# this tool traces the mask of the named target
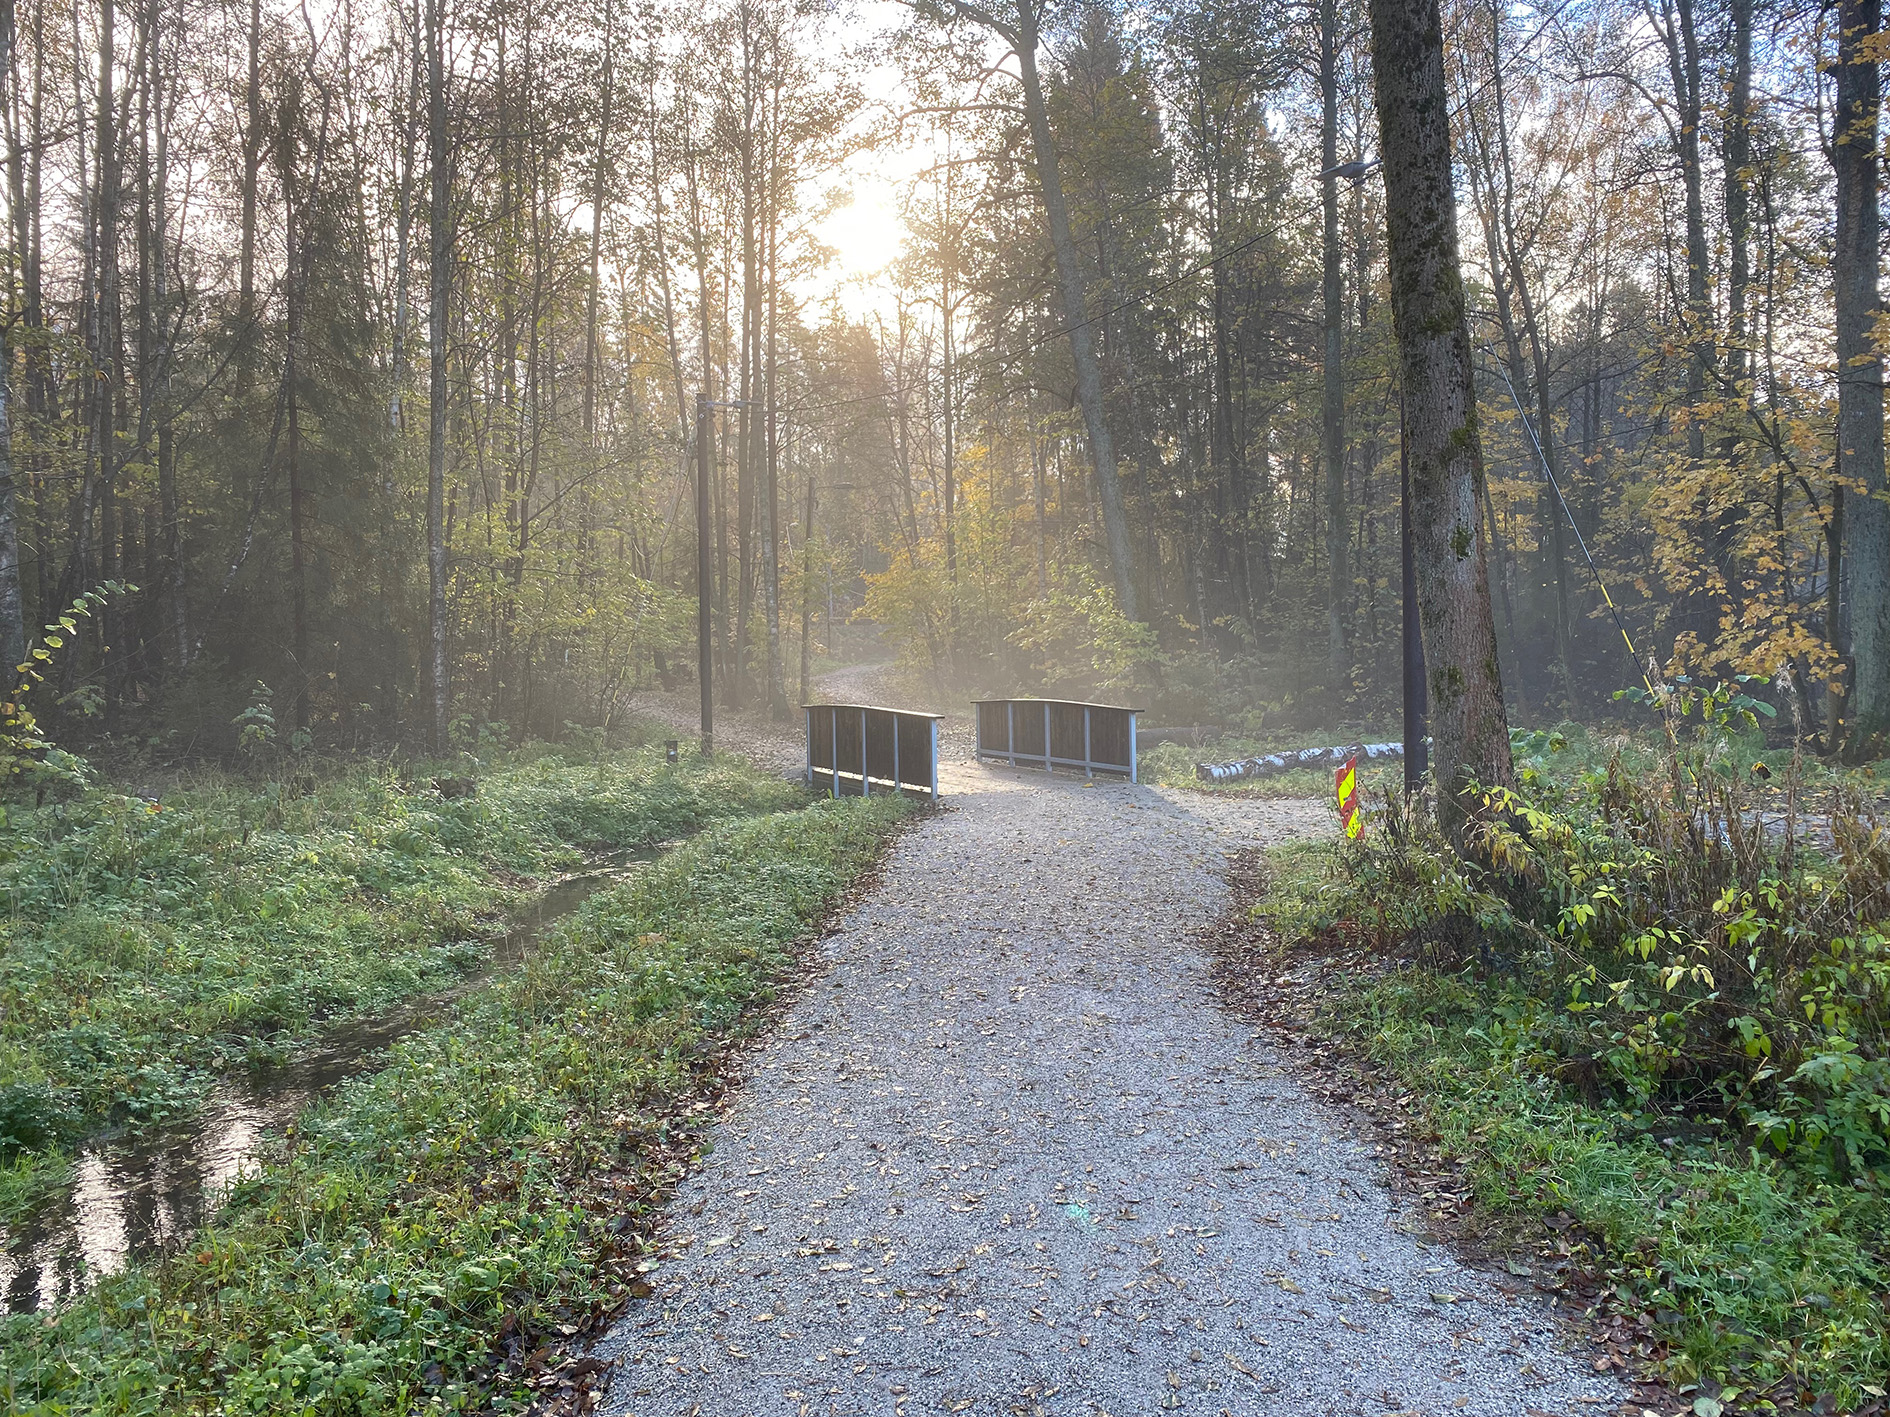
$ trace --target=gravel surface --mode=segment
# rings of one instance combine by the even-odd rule
[[[1540,1298],[1512,1293],[1402,1228],[1369,1147],[1299,1088],[1272,1041],[1222,1007],[1192,931],[1226,904],[1218,871],[1235,848],[1331,828],[1323,803],[1223,799],[959,764],[941,771],[948,808],[901,838],[878,887],[822,944],[830,965],[789,1012],[731,1098],[713,1153],[675,1196],[651,1296],[626,1313],[598,1355],[619,1360],[605,1406],[611,1414],[928,1414],[1331,1413],[1517,1414],[1613,1411],[1624,1390],[1592,1372]]]

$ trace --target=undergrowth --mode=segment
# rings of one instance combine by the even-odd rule
[[[616,1300],[602,1258],[616,1243],[625,1203],[607,1182],[618,1172],[633,1182],[663,1147],[666,1108],[687,1089],[702,1058],[778,987],[796,942],[873,859],[909,806],[898,798],[844,799],[713,828],[623,885],[599,893],[552,931],[525,967],[464,997],[451,1021],[403,1040],[384,1071],[354,1080],[300,1120],[286,1154],[240,1185],[218,1222],[169,1263],[111,1278],[60,1314],[0,1320],[0,1362],[9,1410],[25,1413],[402,1412],[513,1405],[524,1396],[484,1381],[501,1327],[543,1331],[562,1315]]]
[[[1701,692],[1681,681],[1650,694],[1668,750],[1636,765],[1619,753],[1577,770],[1543,771],[1553,740],[1526,743],[1516,790],[1490,792],[1466,858],[1451,851],[1422,812],[1389,796],[1359,842],[1278,852],[1264,912],[1287,947],[1337,928],[1381,957],[1380,969],[1332,969],[1325,1021],[1422,1099],[1446,1145],[1466,1162],[1484,1203],[1498,1211],[1567,1212],[1585,1228],[1622,1301],[1649,1315],[1666,1340],[1675,1374],[1753,1391],[1784,1384],[1855,1405],[1890,1386],[1890,947],[1890,844],[1868,805],[1836,786],[1809,809],[1797,763],[1781,764],[1782,793],[1754,785],[1773,770],[1743,751],[1755,704],[1734,685]]]
[[[318,1021],[378,1010],[404,996],[457,979],[484,959],[484,940],[519,901],[589,855],[674,839],[717,819],[786,807],[801,800],[799,789],[725,760],[667,765],[659,749],[576,759],[523,755],[486,773],[475,791],[449,799],[432,782],[364,768],[296,785],[206,776],[157,800],[96,789],[41,807],[10,806],[0,830],[0,1218],[20,1212],[73,1139],[108,1121],[147,1122],[192,1106],[223,1070],[272,1059]]]
[[[1317,732],[1286,732],[1261,738],[1233,735],[1218,737],[1198,747],[1170,739],[1139,754],[1139,777],[1146,783],[1219,793],[1270,798],[1332,798],[1335,774],[1328,768],[1296,769],[1264,778],[1238,779],[1220,783],[1199,780],[1197,763],[1224,763],[1307,747],[1344,745],[1356,741],[1397,741],[1401,733],[1395,728],[1351,737]],[[1564,722],[1550,728],[1512,730],[1513,752],[1531,762],[1539,780],[1570,785],[1616,761],[1629,776],[1664,771],[1665,744],[1658,726],[1642,723],[1608,726]],[[1749,783],[1753,799],[1782,799],[1795,756],[1791,748],[1768,744],[1766,735],[1750,725],[1726,734],[1728,745],[1744,765],[1763,764],[1768,777]],[[1881,763],[1850,767],[1833,760],[1797,761],[1800,790],[1822,793],[1835,789],[1863,798],[1882,797],[1886,786]],[[1400,786],[1404,778],[1401,758],[1361,762],[1358,773],[1360,792],[1369,797]]]

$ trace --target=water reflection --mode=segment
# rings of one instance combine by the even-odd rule
[[[567,878],[555,885],[493,943],[485,970],[451,990],[417,999],[379,1016],[338,1026],[285,1065],[222,1080],[199,1110],[181,1121],[95,1138],[76,1155],[68,1184],[27,1221],[11,1229],[0,1225],[0,1313],[30,1312],[60,1306],[78,1295],[97,1278],[178,1248],[201,1227],[271,1139],[281,1136],[307,1102],[345,1079],[384,1064],[384,1050],[406,1034],[439,1018],[455,999],[493,973],[513,968],[528,958],[547,925],[572,912],[592,892],[639,869],[658,853],[650,850],[619,858],[597,871]]]

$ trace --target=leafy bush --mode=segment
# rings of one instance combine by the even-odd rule
[[[1082,698],[1096,692],[1143,691],[1152,685],[1165,661],[1154,631],[1148,624],[1129,620],[1119,608],[1113,590],[1099,582],[1087,566],[1066,570],[1060,583],[1051,587],[1046,595],[1028,601],[1023,608],[1023,624],[1009,635],[1009,642],[1029,655],[1032,675],[1048,691]]]
[[[1392,805],[1358,848],[1342,857],[1344,897],[1372,902],[1368,917],[1385,936],[1415,933],[1439,959],[1503,970],[1546,1005],[1520,1026],[1544,1059],[1633,1115],[1709,1116],[1748,1129],[1752,1138],[1836,1179],[1879,1187],[1890,1181],[1890,1083],[1884,1057],[1890,1038],[1890,948],[1878,923],[1890,917],[1890,850],[1867,807],[1842,800],[1807,818],[1789,782],[1782,807],[1772,810],[1755,792],[1730,730],[1750,724],[1756,704],[1734,688],[1695,692],[1682,684],[1650,697],[1665,719],[1671,748],[1660,774],[1632,775],[1618,759],[1559,784],[1526,767],[1519,788],[1490,790],[1470,861],[1453,854],[1420,813]],[[1672,725],[1698,714],[1699,728],[1683,738]]]
[[[8,1161],[17,1152],[43,1149],[56,1143],[68,1134],[74,1120],[46,1084],[15,1081],[0,1086],[0,1162]]]
[[[1488,1202],[1569,1213],[1605,1244],[1604,1264],[1673,1341],[1681,1373],[1799,1378],[1849,1401],[1890,1372],[1884,1309],[1890,1279],[1890,842],[1870,807],[1837,785],[1815,813],[1805,810],[1800,763],[1786,763],[1775,785],[1749,751],[1760,708],[1737,684],[1700,691],[1681,681],[1647,691],[1664,747],[1636,772],[1622,753],[1560,774],[1545,765],[1564,750],[1552,734],[1518,744],[1518,787],[1489,791],[1466,857],[1452,851],[1421,806],[1388,794],[1359,843],[1301,850],[1278,861],[1284,881],[1263,908],[1289,942],[1338,926],[1390,961],[1381,973],[1342,979],[1327,1017],[1422,1097],[1451,1148],[1468,1159]]]

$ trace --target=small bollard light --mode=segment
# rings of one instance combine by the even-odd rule
[[[673,765],[679,761],[679,740],[666,740],[666,762]]]

